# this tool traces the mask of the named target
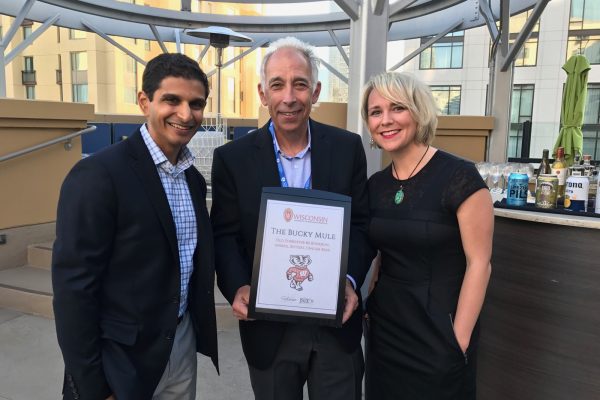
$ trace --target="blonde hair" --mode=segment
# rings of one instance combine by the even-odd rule
[[[362,98],[361,111],[362,118],[366,122],[368,118],[368,100],[372,91],[375,90],[383,97],[392,103],[401,105],[406,108],[417,125],[417,132],[415,138],[416,142],[424,144],[431,144],[434,138],[438,120],[437,117],[438,110],[430,90],[428,86],[410,74],[391,72],[385,72],[380,74],[373,76],[365,86]]]

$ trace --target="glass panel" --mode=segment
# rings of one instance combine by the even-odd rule
[[[522,91],[521,94],[520,117],[525,117],[530,118],[532,113],[533,103],[533,90],[528,89]]]
[[[449,68],[451,64],[450,62],[452,54],[450,45],[445,43],[439,44],[433,44],[432,55],[432,68]]]
[[[600,29],[600,2],[597,0],[586,0],[585,2],[583,20],[583,29]]]
[[[452,50],[452,62],[451,67],[454,68],[462,68],[463,43],[453,43]]]
[[[460,113],[461,88],[459,87],[455,86],[451,87],[450,95],[450,99],[448,107],[448,115],[459,115]]]
[[[420,69],[427,69],[431,68],[431,48],[427,48],[421,53],[420,58]]]
[[[510,122],[513,123],[518,123],[520,104],[520,97],[521,92],[520,88],[514,88],[512,94],[511,105]]]
[[[584,119],[584,124],[596,124],[600,123],[600,87],[590,85],[588,86],[587,103],[585,108]]]
[[[583,16],[583,12],[584,0],[571,0],[571,9],[570,24],[569,29],[582,29]]]
[[[72,71],[84,71],[88,69],[88,64],[87,53],[85,52],[74,52],[72,53],[71,54],[71,67]]]
[[[88,85],[86,84],[74,84],[73,87],[73,102],[87,102],[88,100]]]
[[[581,43],[584,47],[584,53],[587,58],[591,64],[600,64],[600,36],[591,36],[585,41]]]

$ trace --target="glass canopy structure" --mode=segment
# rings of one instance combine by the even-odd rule
[[[347,77],[328,64],[324,66],[348,84],[348,107],[347,128],[362,135],[365,144],[367,140],[359,109],[361,88],[370,76],[386,69],[386,42],[395,40],[430,37],[421,47],[395,64],[390,70],[395,70],[450,32],[486,25],[493,42],[488,95],[490,100],[486,114],[495,116],[498,122],[490,141],[489,159],[493,161],[506,161],[513,60],[536,23],[549,0],[368,0],[360,2],[353,0],[335,0],[334,12],[320,14],[292,16],[211,14],[192,12],[191,0],[181,0],[179,10],[132,4],[113,0],[0,0],[0,12],[15,18],[0,43],[0,66],[4,67],[49,27],[56,26],[93,32],[128,54],[141,64],[146,62],[115,41],[111,36],[157,41],[165,52],[165,42],[181,43],[203,45],[208,49],[208,39],[187,35],[190,30],[215,26],[231,29],[251,39],[251,43],[231,41],[230,45],[249,48],[233,59],[224,61],[223,65],[234,62],[245,55],[281,37],[293,35],[316,46],[336,46],[350,70]],[[523,29],[513,44],[509,46],[508,33],[509,16],[529,9],[533,9]],[[40,27],[7,54],[6,47],[25,19],[41,23]],[[309,8],[316,0],[306,0],[302,3],[285,0],[231,0],[223,3],[217,0],[211,3],[264,4],[289,5],[291,11],[299,4]],[[379,152],[370,150],[366,147],[370,170],[380,165]],[[4,68],[0,68],[0,98],[6,95]],[[342,46],[349,46],[349,56]]]

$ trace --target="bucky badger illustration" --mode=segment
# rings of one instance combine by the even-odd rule
[[[312,281],[313,279],[313,275],[308,268],[312,261],[309,255],[290,255],[290,262],[292,265],[286,272],[287,279],[290,280],[290,287],[299,291],[303,290],[302,284],[305,280]]]

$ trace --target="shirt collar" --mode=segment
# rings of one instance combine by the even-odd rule
[[[149,133],[146,124],[143,124],[140,129],[143,139],[149,151],[154,163],[158,167],[164,165],[170,167],[172,166],[163,152],[156,143]],[[174,167],[174,172],[178,173],[185,170],[193,165],[194,157],[193,155],[187,146],[183,146],[178,156],[177,163]]]
[[[269,125],[269,129],[273,135],[275,144],[275,148],[278,154],[280,154],[287,158],[297,158],[302,159],[310,149],[311,147],[311,135],[310,122],[308,125],[308,143],[306,147],[300,152],[293,157],[289,157],[284,154],[281,150],[278,143],[277,138],[275,134],[274,125],[272,121],[271,121]]]

